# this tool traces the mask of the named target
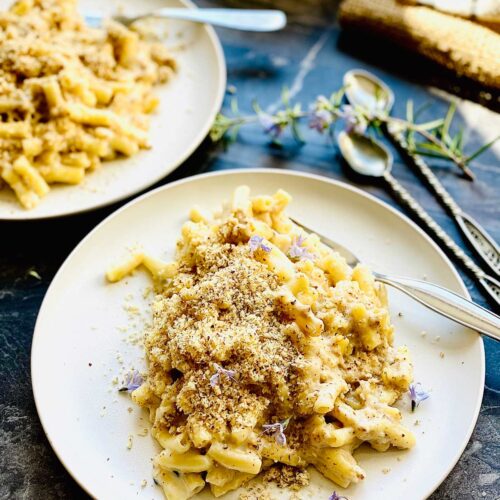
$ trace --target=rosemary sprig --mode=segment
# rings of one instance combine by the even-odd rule
[[[405,119],[393,117],[384,111],[371,112],[366,108],[343,103],[344,87],[326,97],[321,95],[306,109],[299,103],[291,103],[287,89],[282,92],[282,106],[272,114],[264,111],[256,101],[253,105],[254,114],[240,114],[236,97],[231,99],[231,116],[222,113],[218,114],[210,132],[211,139],[215,142],[223,141],[227,144],[236,141],[240,128],[251,123],[260,123],[264,131],[271,139],[273,143],[281,146],[280,138],[288,129],[299,144],[305,142],[301,126],[306,120],[309,128],[321,134],[327,134],[333,138],[335,126],[341,119],[347,130],[363,134],[369,130],[380,132],[382,126],[395,127],[405,133],[410,150],[414,154],[447,160],[457,165],[470,180],[474,180],[474,175],[469,167],[470,163],[495,143],[499,136],[470,154],[465,154],[464,149],[463,130],[459,130],[454,136],[449,135],[456,107],[455,103],[451,104],[444,118],[418,124],[416,120],[423,108],[414,113],[412,100],[407,102],[407,113]]]

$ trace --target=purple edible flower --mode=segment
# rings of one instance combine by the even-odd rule
[[[304,241],[305,243],[306,238],[301,235],[299,237],[294,239],[291,246],[289,250],[289,257],[296,258],[313,260],[314,256],[303,246]]]
[[[355,110],[351,105],[343,105],[342,108],[342,116],[346,123],[346,131],[349,133],[354,132],[357,134],[361,135],[365,133],[367,126],[366,122]]]
[[[141,375],[137,370],[133,372],[128,374],[125,380],[124,384],[119,390],[119,392],[127,392],[131,393],[142,385],[143,379]]]
[[[319,132],[319,133],[323,133],[331,124],[333,120],[330,112],[325,109],[316,109],[313,113],[309,122],[309,127]]]
[[[264,238],[261,237],[257,235],[253,235],[250,239],[248,243],[252,252],[256,252],[255,251],[260,248],[266,252],[270,252],[271,251],[271,247],[264,243]]]
[[[426,392],[421,388],[422,386],[420,382],[415,384],[410,384],[409,388],[409,392],[411,400],[411,406],[412,412],[418,407],[421,402],[429,398],[430,394]]]
[[[290,417],[283,421],[271,424],[266,424],[262,426],[263,430],[263,433],[273,435],[277,443],[281,446],[286,445],[286,437],[284,432],[287,427],[291,417]]]
[[[210,378],[210,384],[213,388],[214,387],[219,384],[221,379],[221,375],[225,376],[228,380],[233,380],[234,382],[235,378],[236,372],[232,370],[225,369],[216,363],[214,363],[214,364],[216,371]]]
[[[330,496],[328,499],[329,500],[348,500],[347,497],[343,496],[339,496],[335,490]]]
[[[265,133],[270,135],[273,139],[277,139],[281,134],[283,132],[283,128],[281,124],[276,120],[277,119],[268,113],[260,112],[258,115],[259,121],[261,125],[264,129]]]

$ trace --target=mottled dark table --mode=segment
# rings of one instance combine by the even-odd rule
[[[92,213],[61,220],[31,223],[1,224],[0,240],[0,497],[30,499],[87,498],[60,464],[48,444],[37,417],[31,390],[29,357],[33,327],[43,297],[55,273],[68,254],[84,235],[118,206],[114,206]],[[353,67],[367,68],[382,76],[396,91],[395,115],[404,115],[405,100],[412,98],[417,105],[432,102],[423,119],[441,116],[446,108],[445,100],[426,88],[427,83],[480,101],[485,99],[475,86],[455,79],[418,57],[411,56],[389,45],[361,37],[342,34],[327,10],[314,10],[310,1],[295,2],[293,10],[300,11],[301,17],[292,16],[290,26],[281,33],[260,35],[220,31],[228,65],[228,83],[236,87],[241,109],[250,110],[252,99],[258,99],[264,108],[278,101],[282,86],[287,85],[296,99],[309,103],[317,94],[327,94],[340,86],[343,73]],[[185,164],[161,183],[202,172],[229,168],[266,167],[307,171],[350,182],[342,166],[337,149],[317,134],[307,133],[308,144],[299,148],[291,138],[285,138],[283,149],[270,148],[259,127],[255,126],[243,131],[238,142],[225,151],[212,147],[207,140]],[[477,426],[467,449],[451,474],[435,493],[432,499],[498,499],[500,495],[500,347],[486,339],[487,371],[485,395]],[[435,171],[465,210],[482,223],[499,242],[500,238],[500,168],[497,153],[490,151],[475,162],[476,183],[472,184],[461,178],[453,167],[437,165]],[[471,148],[478,147],[486,136],[491,137],[500,131],[497,115],[463,102],[459,107],[459,122],[464,126]],[[425,207],[459,242],[463,243],[452,221],[408,167],[396,156],[395,173]],[[366,190],[398,208],[397,201],[380,187],[361,185]],[[473,298],[481,304],[488,306],[484,297],[467,275],[459,269]],[[34,268],[42,277],[41,282],[28,272]],[[496,107],[494,99],[488,101],[491,107]]]

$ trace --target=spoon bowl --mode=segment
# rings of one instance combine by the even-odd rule
[[[341,131],[338,136],[338,144],[342,155],[351,169],[362,176],[380,178],[389,173],[392,167],[393,159],[392,155],[388,149],[380,142],[370,137],[352,132]]]
[[[374,75],[367,71],[359,69],[354,69],[345,73],[343,80],[346,96],[350,103],[364,108],[371,112],[383,111],[389,113],[394,103],[394,95],[391,89],[381,80]]]

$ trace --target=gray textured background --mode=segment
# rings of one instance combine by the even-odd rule
[[[66,256],[87,232],[119,205],[98,211],[62,220],[18,224],[2,223],[0,235],[0,499],[30,499],[87,498],[57,460],[44,435],[37,416],[31,392],[29,360],[32,333],[37,313],[50,281]],[[414,99],[417,106],[430,101],[433,105],[423,119],[443,116],[447,105],[445,94],[437,95],[434,89],[452,90],[475,100],[481,100],[477,86],[453,76],[419,57],[407,54],[386,43],[380,43],[365,36],[342,34],[333,17],[334,3],[315,0],[300,1],[278,0],[274,4],[287,8],[291,15],[288,29],[276,34],[244,34],[220,29],[228,66],[228,83],[236,86],[241,108],[249,110],[252,99],[259,99],[263,108],[277,101],[284,84],[292,89],[300,101],[308,103],[318,94],[326,94],[340,87],[343,73],[354,67],[364,67],[384,78],[396,92],[395,114],[403,117],[406,98]],[[397,207],[397,201],[380,187],[357,184],[346,176],[335,147],[330,147],[323,138],[307,133],[308,144],[300,149],[288,138],[282,150],[270,148],[259,127],[249,127],[227,152],[213,147],[206,141],[183,166],[159,184],[197,173],[218,169],[263,166],[309,171],[353,183]],[[500,352],[496,343],[486,340],[487,376],[485,394],[477,426],[465,452],[454,470],[431,499],[500,499],[500,372]],[[490,151],[473,164],[477,179],[473,184],[461,179],[454,167],[435,165],[437,174],[466,211],[482,223],[500,241],[500,183],[498,155]],[[464,126],[472,149],[479,146],[486,136],[500,131],[498,116],[474,105],[463,103],[459,105],[459,120]],[[395,174],[459,243],[463,243],[452,221],[396,153]],[[474,299],[487,306],[484,298],[469,277],[459,269]],[[40,282],[28,274],[33,267],[43,277]],[[230,5],[247,6],[252,3],[230,1]],[[218,2],[204,1],[200,5],[213,6]],[[272,2],[260,1],[251,4],[262,6]]]

